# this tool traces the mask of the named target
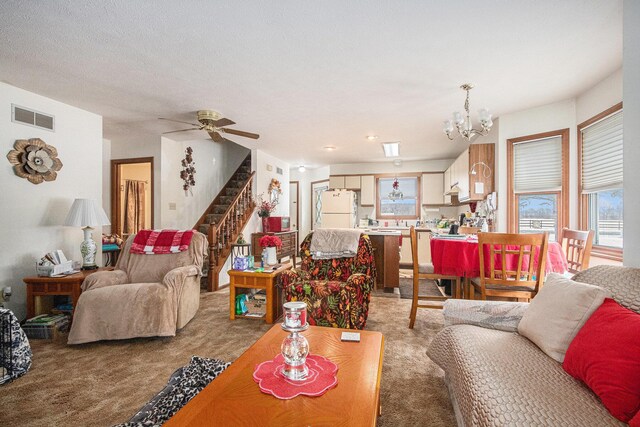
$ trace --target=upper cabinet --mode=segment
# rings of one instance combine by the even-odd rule
[[[349,190],[360,190],[361,188],[361,177],[359,176],[345,176],[345,188]]]
[[[442,191],[444,184],[444,173],[423,173],[421,182],[422,188],[422,194],[421,201],[422,205],[444,205],[444,196]]]
[[[361,191],[360,200],[361,206],[375,206],[375,177],[372,175],[365,175],[360,177],[361,179]]]
[[[469,148],[462,152],[454,162],[444,174],[444,193],[448,191],[454,186],[458,186],[457,200],[461,202],[479,201],[485,199],[487,195],[494,191],[495,181],[494,177],[495,161],[495,144],[471,144]],[[451,196],[445,196],[444,204],[451,204]],[[476,174],[471,174],[473,169]]]
[[[345,176],[330,176],[329,179],[329,188],[332,189],[342,189],[346,188],[345,185]]]

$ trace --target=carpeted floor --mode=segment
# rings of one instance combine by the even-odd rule
[[[80,346],[67,346],[64,340],[52,341],[32,340],[34,356],[31,372],[7,385],[0,387],[0,426],[109,426],[127,420],[162,388],[175,369],[188,363],[191,356],[195,355],[232,361],[272,326],[259,321],[243,319],[232,321],[228,319],[228,291],[201,294],[201,306],[197,315],[176,337],[140,339],[89,344]],[[434,310],[419,310],[415,329],[407,329],[410,300],[372,296],[367,329],[381,331],[385,337],[385,350],[381,388],[382,415],[378,420],[378,426],[454,426],[455,420],[441,370],[426,355],[427,344],[442,327],[442,312]]]

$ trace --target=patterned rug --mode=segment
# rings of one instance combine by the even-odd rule
[[[441,296],[445,295],[444,289],[436,285],[434,281],[425,279],[421,279],[419,283],[419,295],[426,295]],[[412,299],[413,295],[413,277],[402,277],[401,275],[399,284],[400,294],[400,298],[405,299]]]

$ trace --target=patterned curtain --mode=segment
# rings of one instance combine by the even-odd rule
[[[145,189],[146,183],[142,181],[129,180],[125,180],[125,198],[124,202],[125,210],[124,215],[123,234],[132,234],[136,233],[140,230],[145,228],[145,218],[146,214],[145,209]]]

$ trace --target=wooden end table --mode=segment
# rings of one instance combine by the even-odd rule
[[[189,426],[193,427],[217,425],[224,426],[365,426],[372,427],[376,425],[377,416],[381,414],[380,399],[380,385],[384,348],[384,338],[380,332],[360,330],[361,342],[341,342],[342,331],[355,332],[352,330],[312,326],[302,334],[308,339],[311,353],[324,356],[338,365],[338,385],[319,397],[299,396],[289,400],[281,400],[271,395],[262,393],[252,377],[257,364],[271,359],[280,353],[280,346],[287,334],[279,325],[275,325],[215,379],[165,423],[165,427]]]
[[[274,270],[268,270],[266,267],[264,272],[258,272],[229,270],[228,273],[230,277],[230,319],[233,320],[237,317],[259,319],[259,318],[235,314],[235,299],[238,288],[249,289],[265,289],[266,293],[266,308],[265,323],[272,324],[280,316],[281,312],[282,293],[280,288],[276,286],[277,277],[285,270],[291,269],[291,264],[281,264]]]
[[[83,270],[78,273],[62,277],[51,277],[33,276],[24,278],[23,281],[26,285],[27,291],[27,318],[31,318],[35,316],[35,298],[41,296],[67,295],[71,297],[74,312],[81,293],[81,286],[85,278],[89,275],[99,271],[103,271],[112,270],[112,268],[101,268],[92,270]]]

